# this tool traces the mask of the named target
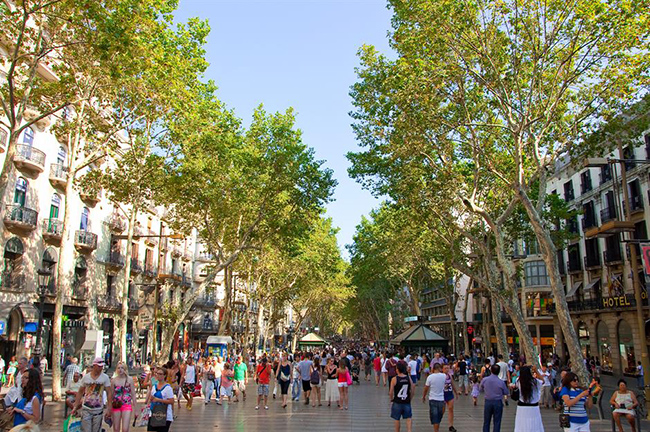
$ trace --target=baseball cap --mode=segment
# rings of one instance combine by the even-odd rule
[[[100,357],[96,357],[93,362],[92,364],[93,366],[95,365],[102,366],[102,368],[105,364],[104,359]]]

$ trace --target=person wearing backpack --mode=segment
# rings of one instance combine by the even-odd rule
[[[173,411],[172,407],[174,403],[174,392],[169,384],[164,381],[167,374],[166,368],[159,368],[156,371],[157,384],[152,387],[151,391],[146,400],[145,405],[151,404],[150,407],[152,413],[148,423],[147,431],[160,432],[168,432],[173,421]]]
[[[315,397],[312,397],[312,407],[316,407],[316,398],[318,402],[318,406],[322,406],[321,401],[321,382],[322,384],[321,375],[320,358],[315,358],[313,362],[310,377],[310,382],[312,390],[315,394]]]

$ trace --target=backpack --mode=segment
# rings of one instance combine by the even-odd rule
[[[486,377],[491,375],[491,371],[489,367],[484,367],[484,371],[483,376]]]
[[[314,369],[311,374],[310,379],[310,383],[315,385],[319,384],[320,380],[320,376],[318,370]]]

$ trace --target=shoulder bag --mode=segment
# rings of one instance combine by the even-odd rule
[[[151,415],[149,419],[149,426],[154,428],[166,426],[167,418],[167,404],[157,403],[152,403],[151,410]],[[156,397],[162,398],[162,390],[169,385],[167,383],[164,387],[155,393]],[[157,396],[158,393],[161,396]]]

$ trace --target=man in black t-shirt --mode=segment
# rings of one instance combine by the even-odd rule
[[[391,412],[391,416],[395,421],[395,431],[400,432],[400,418],[406,419],[407,432],[412,432],[412,413],[411,402],[414,392],[414,385],[407,373],[407,368],[406,363],[399,361],[396,366],[397,374],[394,379],[391,380],[389,393],[392,403]]]
[[[469,391],[469,383],[467,369],[467,361],[465,356],[461,356],[457,364],[457,370],[459,378],[459,392],[468,395]]]

